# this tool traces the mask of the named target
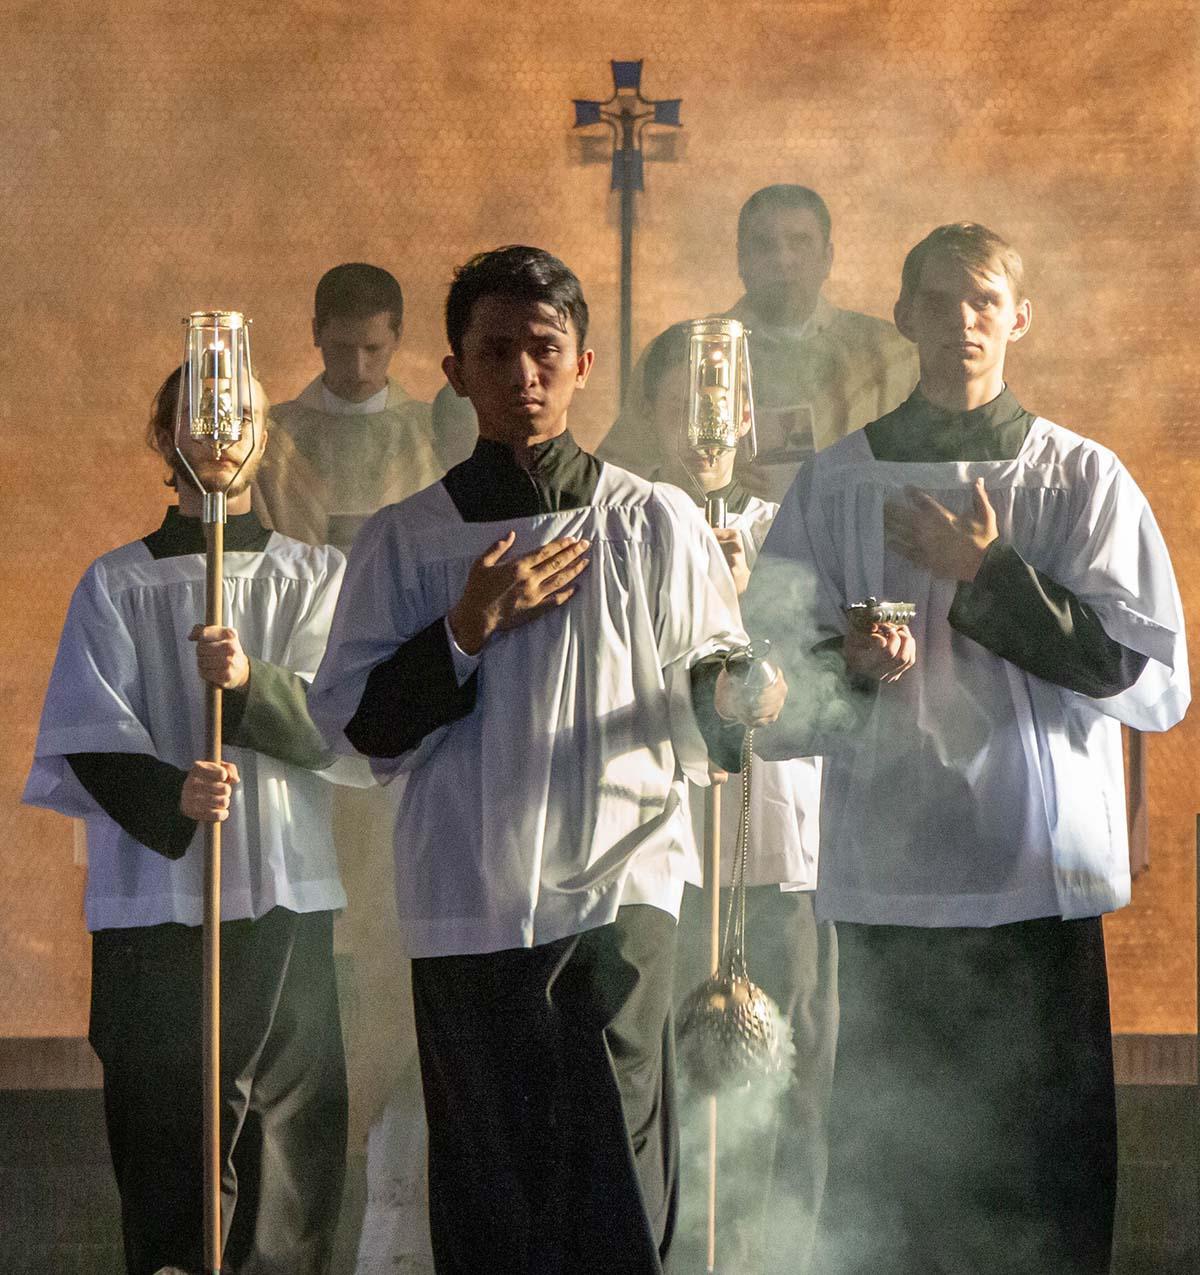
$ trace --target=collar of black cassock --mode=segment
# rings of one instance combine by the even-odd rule
[[[708,499],[717,498],[725,499],[727,513],[740,514],[745,512],[749,505],[751,497],[750,492],[743,488],[736,477],[723,487],[705,494],[705,504]]]
[[[160,528],[144,538],[143,542],[155,559],[160,559],[206,552],[204,523],[200,519],[182,516],[177,506],[169,506]],[[265,548],[271,534],[252,511],[244,514],[230,516],[225,525],[224,546],[225,552],[260,552]]]
[[[992,401],[968,411],[954,411],[937,406],[926,399],[918,387],[908,399],[892,412],[866,426],[866,436],[875,459],[884,461],[927,462],[1011,460],[1017,456],[1034,419],[1006,386]]]
[[[462,518],[469,522],[495,521],[583,507],[592,503],[603,463],[581,449],[567,430],[560,435],[531,447],[529,468],[519,465],[510,447],[502,443],[480,437],[472,455],[447,473],[442,481]]]

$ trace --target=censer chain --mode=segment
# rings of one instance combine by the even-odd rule
[[[747,979],[745,940],[746,886],[745,881],[748,851],[754,732],[752,728],[745,732],[741,753],[741,797],[730,894],[720,966],[721,973],[727,977]]]

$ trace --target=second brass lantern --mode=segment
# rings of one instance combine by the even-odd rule
[[[735,450],[744,439],[751,459],[756,455],[756,442],[748,333],[741,322],[735,319],[713,318],[694,320],[687,324],[689,380],[686,426],[686,444],[691,450],[708,453]]]

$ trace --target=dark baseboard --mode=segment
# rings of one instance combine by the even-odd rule
[[[0,1268],[7,1275],[111,1275],[122,1268],[118,1203],[105,1138],[102,1100],[98,1089],[84,1082],[88,1067],[86,1042],[27,1042],[19,1049],[0,1041],[0,1059],[27,1083],[0,1095]],[[1113,1275],[1193,1275],[1200,1267],[1200,1197],[1197,1158],[1200,1119],[1195,1086],[1163,1082],[1167,1070],[1189,1056],[1184,1048],[1150,1043],[1164,1038],[1127,1038],[1125,1060],[1159,1076],[1154,1083],[1124,1083],[1117,1092],[1120,1165]],[[333,1275],[352,1275],[367,1191],[366,1160],[361,1154],[350,1161]],[[32,1070],[50,1063],[75,1079],[75,1084],[56,1089],[49,1087],[50,1073]]]
[[[101,1068],[86,1039],[77,1037],[28,1037],[24,1038],[0,1038],[0,1090],[66,1090],[100,1088]],[[1114,1068],[1118,1085],[1196,1085],[1198,1081],[1196,1036],[1188,1034],[1131,1034],[1114,1037]]]
[[[71,1090],[100,1088],[102,1081],[100,1064],[85,1037],[22,1037],[18,1038],[0,1038],[0,1090]]]
[[[1114,1037],[1114,1068],[1117,1084],[1128,1086],[1160,1085],[1193,1086],[1197,1085],[1197,1037],[1190,1034],[1155,1035],[1151,1034],[1128,1034]]]

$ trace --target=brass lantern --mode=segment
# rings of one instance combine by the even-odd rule
[[[177,402],[175,436],[177,453],[204,498],[203,522],[225,521],[225,492],[241,473],[241,465],[222,490],[210,492],[203,486],[179,445],[185,436],[194,441],[206,441],[212,446],[214,457],[219,459],[224,449],[238,442],[247,426],[255,443],[254,390],[249,337],[249,323],[239,311],[202,311],[189,314],[183,321],[185,329],[182,379]],[[243,466],[253,453],[253,444],[242,461]]]
[[[748,333],[741,322],[734,319],[713,318],[694,320],[687,324],[689,380],[686,425],[686,442],[689,449],[707,453],[735,450],[745,438],[750,460],[757,454]]]

